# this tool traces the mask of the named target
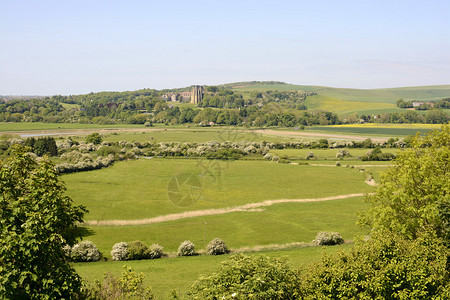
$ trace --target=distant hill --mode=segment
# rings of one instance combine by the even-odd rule
[[[322,109],[340,113],[348,113],[352,112],[365,113],[382,113],[400,111],[395,104],[398,99],[402,98],[406,100],[426,100],[431,101],[440,99],[450,97],[450,85],[422,86],[393,88],[379,89],[360,89],[338,88],[319,86],[297,85],[280,82],[254,82],[242,82],[225,85],[228,87],[245,94],[253,92],[270,90],[287,91],[293,91],[297,90],[308,91],[314,91],[318,95],[307,98],[306,105],[309,109]]]

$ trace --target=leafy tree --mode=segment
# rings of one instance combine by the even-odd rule
[[[86,143],[94,143],[92,144],[97,145],[101,143],[102,142],[102,138],[100,134],[98,133],[92,133],[86,137]]]
[[[429,111],[428,111],[425,116],[425,122],[431,124],[442,124],[448,122],[450,119],[449,115],[444,111],[440,109],[434,109]]]
[[[380,184],[375,195],[367,197],[372,206],[368,212],[362,215],[359,220],[361,224],[369,225],[375,231],[386,229],[403,235],[408,238],[415,238],[418,231],[431,226],[438,234],[450,242],[450,221],[449,214],[445,213],[450,205],[450,124],[442,125],[441,131],[436,130],[423,137],[416,135],[411,142],[412,147],[399,153],[395,161],[395,166],[389,169],[382,175]]]
[[[37,163],[33,158],[25,153],[29,150],[15,144],[12,148],[12,156],[7,160],[0,163],[0,298],[15,299],[50,299],[73,298],[80,292],[81,284],[81,279],[68,263],[62,248],[65,244],[73,245],[81,232],[76,222],[81,222],[83,216],[86,211],[83,206],[72,206],[72,200],[68,197],[63,195],[65,188],[58,178],[52,163],[46,160]]]

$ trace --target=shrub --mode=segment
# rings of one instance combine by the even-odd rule
[[[248,256],[241,254],[231,256],[229,260],[224,262],[219,272],[206,277],[202,277],[193,284],[188,294],[189,298],[198,299],[296,299],[295,295],[298,295],[299,287],[296,276],[296,272],[289,267],[286,261],[281,259],[262,256]]]
[[[148,248],[145,244],[140,241],[133,241],[128,244],[128,248],[127,257],[128,260],[139,260],[148,258],[148,254],[147,253],[149,249]]]
[[[72,247],[70,255],[72,260],[76,262],[81,262],[98,261],[101,257],[101,255],[96,245],[90,241],[83,241],[77,244],[76,244]]]
[[[111,252],[112,260],[123,261],[121,260],[126,260],[128,255],[128,244],[125,242],[115,243],[114,245]]]
[[[310,160],[308,159],[314,158],[314,153],[310,152],[309,152],[305,158],[305,159]]]
[[[341,164],[338,160],[335,164],[337,167],[341,166]]]
[[[163,255],[164,257],[163,247],[158,244],[152,244],[147,251],[146,256],[146,257],[150,259],[154,259],[161,258]]]
[[[334,245],[343,244],[344,240],[341,235],[337,232],[330,232],[320,231],[316,236],[315,240],[313,240],[313,243],[317,245]]]
[[[195,245],[190,241],[188,240],[186,240],[180,244],[177,255],[180,256],[190,256],[195,255],[195,251],[194,249]]]
[[[111,154],[114,155],[115,155],[117,151],[118,150],[113,147],[105,145],[103,145],[98,149],[97,154],[101,156],[107,156]]]
[[[229,253],[229,252],[228,248],[223,240],[219,238],[214,238],[207,246],[206,250],[208,255],[219,255]]]
[[[348,156],[350,156],[350,152],[349,151],[345,149],[342,149],[338,151],[336,155],[336,158],[342,158]]]
[[[111,299],[155,299],[151,289],[152,288],[146,288],[143,283],[145,276],[143,273],[137,273],[132,269],[125,266],[121,277],[119,278],[111,274],[106,274],[102,283],[97,280],[87,289],[85,298],[90,299],[110,300]]]
[[[92,133],[86,137],[86,142],[87,144],[91,143],[95,145],[97,145],[101,143],[102,142],[102,138],[100,134],[98,133]]]
[[[404,238],[404,235],[397,235],[392,233],[380,231],[368,239],[358,241],[353,248],[334,256],[326,256],[322,258],[322,262],[312,265],[302,272],[299,280],[301,288],[300,299],[449,299],[450,291],[448,263],[449,249],[444,245],[443,241],[431,233],[419,234],[418,238],[412,241]]]

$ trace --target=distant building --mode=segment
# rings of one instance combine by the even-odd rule
[[[191,101],[189,102],[197,104],[202,101],[205,90],[203,86],[200,86],[196,85],[194,86],[193,86],[191,94]]]
[[[185,91],[177,93],[173,92],[174,93],[167,93],[163,95],[161,97],[167,101],[188,101],[188,100],[192,103],[198,104],[203,98],[203,97],[205,90],[202,86],[193,86],[192,90],[190,91]]]
[[[432,107],[434,107],[434,102],[426,102],[414,101],[416,102],[412,102],[412,104],[414,108],[419,107],[425,104],[430,105]]]

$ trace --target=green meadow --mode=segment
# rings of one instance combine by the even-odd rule
[[[95,280],[102,280],[104,273],[110,273],[118,276],[122,273],[124,264],[125,265],[145,274],[144,284],[151,287],[157,299],[170,299],[174,290],[183,298],[194,281],[201,275],[208,275],[219,270],[222,262],[227,259],[231,255],[224,255],[222,256],[202,256],[184,257],[154,260],[128,261],[118,261],[83,263],[76,263],[74,266],[78,273],[85,279],[91,282]],[[289,265],[293,267],[303,267],[315,261],[319,261],[322,254],[332,254],[350,247],[349,243],[343,245],[328,247],[309,247],[289,250],[269,251],[261,253],[247,253],[247,255],[263,255],[271,257],[281,257],[286,259]]]
[[[326,169],[312,166],[284,164],[267,161],[226,161],[191,159],[141,159],[133,161],[119,162],[111,167],[104,169],[63,175],[62,179],[66,184],[68,193],[74,200],[76,204],[86,205],[91,212],[85,216],[85,220],[138,219],[195,210],[231,207],[245,204],[277,199],[298,199],[323,197],[354,193],[368,192],[372,190],[364,183],[365,177],[352,169],[344,169],[335,167]],[[185,208],[174,205],[168,198],[168,183],[179,174],[192,174],[201,185],[201,196],[196,204]]]

